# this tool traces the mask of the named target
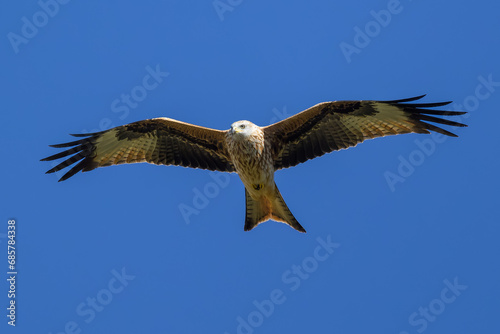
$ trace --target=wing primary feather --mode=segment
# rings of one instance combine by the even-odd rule
[[[425,94],[414,97],[408,98],[396,100],[391,100],[379,101],[382,102],[391,104],[398,103],[410,102],[413,101],[418,100],[426,96],[426,94]]]
[[[75,146],[86,142],[87,140],[87,138],[83,139],[81,139],[76,141],[65,143],[59,144],[49,145],[49,147],[57,148],[61,148]]]
[[[107,131],[101,131],[99,132],[90,133],[74,134],[70,134],[71,136],[78,137],[89,137],[99,135]]]
[[[53,173],[62,169],[86,157],[86,151],[83,151],[79,153],[62,162],[56,166],[46,172],[48,174]]]
[[[85,167],[86,159],[84,159],[74,166],[57,181],[60,182],[65,180],[76,174],[76,173],[80,171]]]
[[[405,108],[429,108],[443,106],[450,104],[453,101],[445,101],[445,102],[425,103],[406,103],[398,104],[398,106]]]
[[[460,123],[444,119],[436,117],[420,114],[415,114],[417,115],[413,115],[413,117],[419,120],[429,121],[431,122],[448,125],[451,126],[463,127],[467,127],[467,125]]]
[[[86,147],[84,146],[86,145],[81,145],[74,147],[67,150],[53,155],[46,158],[41,159],[40,161],[50,161],[58,159],[72,154],[76,153]]]
[[[412,113],[417,113],[435,115],[441,115],[454,116],[463,115],[467,113],[468,112],[458,111],[452,111],[436,110],[417,108],[404,108],[405,111]]]
[[[451,137],[458,137],[457,135],[441,128],[431,124],[421,121],[419,122],[426,127],[425,128],[425,129],[440,133]]]

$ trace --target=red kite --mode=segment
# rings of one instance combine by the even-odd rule
[[[222,131],[190,124],[167,118],[157,118],[135,122],[100,132],[72,135],[83,139],[63,144],[50,146],[69,149],[41,160],[46,161],[72,156],[47,172],[52,173],[76,163],[59,181],[65,180],[80,171],[86,172],[101,167],[129,163],[146,162],[161,165],[173,165],[218,171],[238,173],[245,187],[246,215],[244,230],[249,231],[262,222],[272,219],[289,225],[300,232],[305,232],[288,208],[274,181],[274,171],[290,167],[330,152],[350,147],[372,138],[409,133],[420,133],[427,134],[433,131],[449,136],[457,135],[426,122],[462,127],[466,125],[434,116],[459,116],[466,112],[434,110],[428,108],[444,106],[451,102],[425,103],[414,103],[423,96],[389,101],[338,101],[321,103],[284,120],[265,127],[260,127],[248,121],[239,121],[232,124],[230,130]]]

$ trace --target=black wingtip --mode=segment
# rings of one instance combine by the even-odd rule
[[[422,108],[415,108],[414,111],[417,112],[424,114],[434,115],[447,116],[458,116],[462,115],[467,114],[467,112],[459,111],[452,111],[438,110],[434,110]]]
[[[81,139],[76,141],[64,143],[58,144],[49,145],[49,147],[58,148],[62,148],[74,146],[81,144],[87,141],[88,138],[84,138],[86,139]]]
[[[74,134],[70,134],[71,136],[76,137],[86,137],[95,136],[101,134],[106,131],[99,131],[101,132],[88,133]]]
[[[45,172],[45,174],[51,174],[55,172],[56,170],[55,169],[56,167],[53,168]]]
[[[440,107],[448,105],[453,101],[433,102],[428,103],[422,102],[417,103],[413,102],[422,98],[427,95],[424,95],[404,99],[385,101],[380,101],[380,102],[395,106],[408,113],[410,117],[424,126],[424,129],[436,132],[452,137],[458,137],[457,135],[452,133],[437,126],[427,123],[430,122],[458,127],[466,127],[468,125],[434,116],[457,116],[466,114],[468,112],[458,111],[437,110],[429,109],[431,108]]]
[[[444,106],[449,104],[453,102],[453,101],[436,102],[432,103],[406,103],[408,102],[412,102],[421,99],[427,95],[425,94],[417,96],[403,99],[379,101],[380,102],[392,104],[400,104],[404,106],[415,108],[419,108],[421,107],[425,108],[434,107]]]
[[[426,96],[427,94],[417,96],[408,98],[395,100],[389,100],[381,101],[379,102],[390,103],[400,103],[409,102],[413,101],[418,100]]]
[[[454,137],[458,137],[457,135],[453,133],[434,125],[420,120],[420,123],[425,126],[425,129],[430,130],[435,132],[440,133],[447,136]]]
[[[411,103],[399,104],[402,106],[416,108],[428,108],[444,106],[449,104],[453,101],[447,101],[443,102],[425,103]]]
[[[61,170],[76,163],[76,164],[67,171],[58,181],[59,182],[64,181],[71,177],[83,169],[88,170],[96,168],[94,165],[90,156],[95,149],[95,141],[98,136],[92,136],[92,137],[80,139],[72,142],[54,145],[50,145],[51,147],[60,148],[67,148],[63,151],[42,159],[39,161],[50,161],[62,158],[67,158],[46,172],[47,175]],[[87,137],[89,134],[85,134]]]
[[[466,125],[465,124],[440,118],[438,117],[430,116],[422,114],[418,114],[416,113],[414,117],[415,117],[419,120],[423,121],[427,121],[446,125],[458,127],[466,127]]]

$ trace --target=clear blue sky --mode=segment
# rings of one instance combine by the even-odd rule
[[[0,245],[0,333],[396,333],[499,333],[500,251],[498,124],[500,120],[500,6],[497,1],[455,3],[438,1],[279,1],[247,0],[196,1],[88,2],[35,0],[5,3],[0,15],[1,86],[2,163]],[[270,221],[244,233],[244,188],[236,174],[224,175],[201,170],[140,164],[101,168],[58,183],[59,174],[44,175],[53,164],[38,160],[59,151],[47,146],[72,140],[68,134],[93,131],[160,116],[225,130],[236,120],[246,119],[263,126],[323,101],[350,99],[399,99],[427,93],[424,102],[453,100],[452,109],[471,111],[459,120],[470,126],[453,130],[460,138],[413,134],[373,140],[276,173],[276,181],[290,209],[309,233],[303,235],[283,224]],[[17,236],[16,329],[7,324],[7,219],[15,219]],[[194,214],[183,216],[181,209],[189,206]]]

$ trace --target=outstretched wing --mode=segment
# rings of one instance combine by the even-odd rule
[[[425,103],[412,103],[426,95],[416,97],[406,99],[387,101],[340,101],[320,103],[298,114],[264,128],[265,137],[271,142],[276,170],[290,167],[330,152],[354,146],[367,139],[391,135],[410,133],[430,133],[429,130],[450,136],[457,136],[441,128],[427,122],[463,127],[467,125],[429,115],[446,116],[452,116],[465,114],[465,112],[446,111],[427,109],[446,105],[451,102]]]
[[[235,171],[227,152],[225,140],[225,131],[221,131],[198,126],[166,118],[154,118],[116,127],[106,131],[94,133],[72,135],[78,137],[87,137],[76,141],[50,146],[58,148],[71,148],[41,160],[48,161],[74,155],[46,172],[52,173],[76,163],[59,181],[65,180],[80,171],[89,171],[99,167],[128,163],[147,162],[155,164],[172,165],[229,172]]]

